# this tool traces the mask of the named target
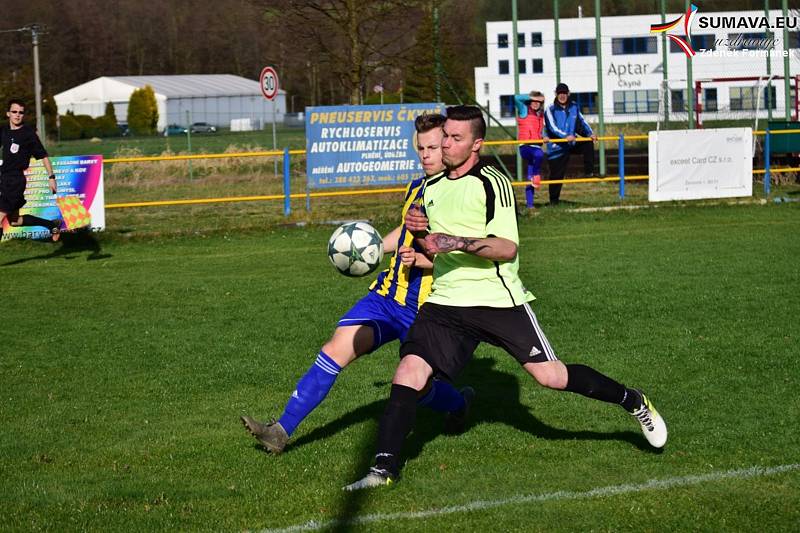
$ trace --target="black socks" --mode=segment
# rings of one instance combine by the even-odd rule
[[[417,391],[413,388],[402,385],[393,384],[388,402],[379,426],[376,459],[376,467],[389,471],[392,475],[397,476],[399,469],[399,456],[404,440],[413,427],[416,416]]]
[[[39,226],[44,227],[51,230],[57,226],[56,221],[50,220],[45,219],[31,215],[22,215],[22,222],[21,226]]]
[[[618,404],[631,413],[641,405],[641,396],[637,391],[627,388],[623,385],[588,366],[579,364],[570,364],[566,366],[568,373],[568,381],[565,390],[583,395],[590,398],[610,403]]]

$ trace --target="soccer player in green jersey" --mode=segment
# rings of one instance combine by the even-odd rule
[[[525,289],[518,275],[518,233],[514,196],[509,179],[492,166],[481,162],[479,156],[486,127],[481,111],[473,106],[448,107],[442,144],[443,160],[450,174],[428,181],[423,197],[425,212],[413,209],[406,213],[405,224],[410,231],[430,231],[424,238],[424,248],[429,255],[435,255],[432,292],[420,311],[401,347],[401,361],[394,376],[390,397],[380,422],[375,463],[366,476],[344,489],[354,490],[390,484],[398,477],[401,447],[415,420],[417,395],[435,375],[454,380],[469,361],[480,342],[487,342],[503,348],[540,384],[551,389],[568,391],[621,406],[637,419],[648,442],[657,449],[663,447],[667,439],[667,428],[662,418],[641,391],[629,388],[585,365],[565,364],[556,357],[529,304],[535,297]]]

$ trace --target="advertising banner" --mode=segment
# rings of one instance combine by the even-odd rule
[[[752,196],[752,161],[753,151],[751,128],[724,128],[649,132],[649,201],[684,200]]]
[[[102,231],[105,227],[105,213],[103,179],[103,159],[101,155],[73,156],[50,157],[57,183],[57,197],[51,194],[48,185],[48,175],[41,161],[32,161],[30,167],[25,172],[27,183],[25,195],[26,205],[20,210],[22,214],[29,214],[48,220],[62,219],[61,230],[66,231],[88,226],[92,231]],[[50,239],[50,233],[46,228],[35,226],[27,227],[23,226],[19,227],[10,226],[7,219],[4,223],[3,241],[16,238]]]
[[[417,157],[413,139],[415,118],[424,113],[444,113],[444,105],[431,103],[361,106],[331,106],[306,108],[307,179],[309,188],[324,188],[337,187],[405,184],[423,172]]]

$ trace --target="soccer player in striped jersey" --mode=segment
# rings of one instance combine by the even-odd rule
[[[276,454],[281,452],[301,421],[319,405],[329,392],[341,370],[362,355],[369,353],[396,339],[403,341],[422,304],[430,292],[432,281],[432,261],[415,248],[414,237],[404,225],[400,225],[384,237],[384,251],[393,253],[388,269],[380,273],[367,295],[360,300],[340,319],[332,337],[323,345],[314,363],[300,380],[287,403],[279,420],[264,424],[244,415],[241,419],[247,430],[268,450]],[[442,176],[445,170],[441,151],[442,129],[445,118],[438,114],[424,114],[415,120],[417,151],[426,176],[414,180],[407,186],[402,212],[402,218],[411,206],[420,201],[427,181]],[[427,388],[421,390],[416,402],[420,405],[446,413],[445,430],[449,432],[462,432],[473,391],[466,386],[460,393],[447,381],[433,380]]]

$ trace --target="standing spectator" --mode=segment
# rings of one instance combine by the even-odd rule
[[[597,138],[579,110],[578,104],[569,100],[570,92],[568,86],[563,83],[559,83],[556,88],[556,97],[554,103],[545,110],[545,127],[543,131],[543,136],[553,138],[564,139],[568,142],[550,143],[548,149],[548,161],[551,180],[563,180],[565,175],[570,155],[574,153],[582,153],[584,160],[584,173],[588,176],[593,175],[594,163],[594,150],[593,143],[585,142],[576,142],[576,135],[589,137],[595,142]],[[549,199],[551,205],[556,205],[560,202],[561,183],[549,184]]]
[[[545,99],[544,94],[538,91],[532,91],[528,94],[521,94],[515,95],[515,103],[517,110],[518,140],[543,140],[547,142],[547,138],[543,139],[542,132],[544,128],[544,105]],[[529,209],[534,208],[534,190],[539,188],[541,180],[541,165],[544,155],[542,146],[534,144],[524,144],[519,147],[520,154],[527,164],[526,179],[531,182],[526,188],[526,204]]]
[[[41,160],[49,176],[48,186],[52,194],[56,194],[57,190],[56,178],[47,153],[34,129],[23,123],[25,108],[24,102],[18,99],[10,99],[7,108],[8,125],[0,127],[1,158],[0,163],[0,240],[3,234],[3,223],[6,218],[11,226],[42,226],[49,230],[55,242],[60,236],[61,219],[47,220],[28,214],[20,216],[19,211],[26,203],[24,195],[27,185],[27,181],[24,172],[29,166],[31,157]]]

